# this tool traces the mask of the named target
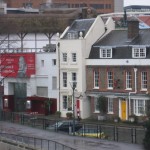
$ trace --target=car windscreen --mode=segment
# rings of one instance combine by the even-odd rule
[[[64,122],[57,122],[53,125],[51,126],[57,127],[61,126],[63,123]]]

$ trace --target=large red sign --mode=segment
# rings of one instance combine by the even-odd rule
[[[30,76],[35,74],[35,53],[6,53],[4,54],[0,54],[0,68],[1,76],[6,77],[30,77]]]

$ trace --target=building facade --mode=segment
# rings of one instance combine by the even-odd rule
[[[100,1],[94,0],[90,1],[90,0],[58,0],[29,0],[31,1],[25,0],[16,0],[18,1],[10,0],[5,0],[5,3],[6,1],[8,7],[19,8],[23,7],[28,8],[28,7],[35,8],[40,8],[41,5],[47,3],[47,5],[48,7],[48,4],[52,4],[56,6],[56,7],[73,8],[87,7],[91,7],[97,10],[98,13],[101,14],[116,12],[122,12],[123,10],[123,0],[98,0]]]
[[[56,47],[54,43],[50,46],[46,47],[47,43],[49,46],[49,38],[45,35],[40,33],[35,35],[34,33],[27,33],[23,41],[21,40],[17,34],[10,34],[8,38],[5,38],[5,46],[1,47],[1,59],[4,59],[1,62],[2,69],[1,74],[4,87],[3,106],[3,111],[24,112],[36,112],[39,114],[52,114],[57,111],[58,99],[57,79],[56,52]],[[20,48],[23,43],[23,49]],[[2,35],[5,37],[7,36]],[[15,42],[12,41],[15,40]]]
[[[90,116],[91,115],[90,106],[90,102],[88,98],[86,96],[86,70],[85,68],[86,64],[85,60],[89,57],[90,50],[93,43],[99,39],[100,35],[102,36],[109,33],[111,30],[111,28],[114,28],[113,20],[109,18],[106,22],[99,16],[96,19],[92,18],[93,19],[89,19],[75,20],[72,25],[65,30],[58,41],[58,56],[60,56],[58,59],[60,63],[59,64],[59,74],[60,78],[58,77],[59,81],[60,93],[60,108],[62,116],[62,117],[66,117],[66,113],[70,112],[73,113],[73,107],[75,111],[75,115],[76,117],[78,112],[81,118],[86,118]],[[73,102],[73,91],[71,85],[71,84],[75,82],[77,83],[75,90],[74,97],[75,100]]]
[[[139,29],[139,22],[134,18],[130,18],[127,29],[117,30],[113,30],[106,36],[100,40],[95,43],[92,47],[89,57],[86,62],[87,68],[87,88],[86,90],[88,95],[91,102],[91,115],[97,117],[101,113],[98,104],[99,97],[103,96],[106,97],[107,105],[106,103],[107,110],[105,114],[108,118],[112,118],[117,115],[122,120],[129,120],[130,116],[135,115],[139,117],[147,116],[150,108],[149,105],[150,101],[149,94],[149,72],[150,74],[149,65],[150,58],[149,51],[150,49],[149,44],[149,40],[148,36],[150,31],[149,29]]]

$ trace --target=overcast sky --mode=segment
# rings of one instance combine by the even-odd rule
[[[124,0],[124,6],[133,5],[149,5],[150,7],[150,0]]]

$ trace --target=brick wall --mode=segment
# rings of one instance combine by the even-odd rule
[[[108,91],[115,92],[122,92],[126,93],[130,92],[135,91],[135,86],[134,71],[133,67],[122,67],[124,66],[118,67],[96,67],[92,66],[94,67],[87,67],[86,74],[87,74],[86,78],[87,76],[86,82],[87,80],[87,88],[86,86],[87,91],[97,91],[104,92]],[[146,71],[147,73],[147,77],[148,77],[147,81],[148,85],[148,92],[150,92],[150,68],[146,67],[137,67],[137,92],[143,94],[145,94],[145,91],[141,91],[141,73],[142,71]],[[108,90],[107,87],[107,73],[108,71],[112,71],[113,73],[113,79],[114,85],[113,90]],[[132,75],[132,90],[126,90],[126,73],[127,71],[131,71]],[[94,69],[99,70],[100,75],[99,82],[99,89],[93,89],[94,85]],[[120,81],[115,86],[115,81],[119,81],[118,80]]]
[[[87,6],[92,5],[92,4],[95,5],[100,4],[104,6],[100,9],[97,9],[97,12],[100,13],[109,13],[114,12],[114,0],[91,0],[93,1],[89,0],[52,0],[53,3],[60,4],[68,4],[68,7],[76,7],[78,5],[80,8],[80,5],[87,4]],[[8,7],[10,7],[19,8],[23,6],[23,2],[24,3],[30,2],[27,0],[5,0],[6,4],[7,2]],[[47,2],[47,0],[31,0],[29,1],[33,4],[33,8],[39,8],[40,4],[43,3]]]
[[[97,4],[103,4],[104,8],[98,9],[97,10],[98,13],[109,13],[114,12],[114,0],[91,0],[93,1],[89,0],[53,0],[53,2],[57,3],[61,4],[59,3],[64,4],[69,4],[70,7],[75,7],[76,4],[82,5],[80,4],[87,4],[85,5],[90,6],[92,4],[96,5]],[[111,6],[111,8],[108,8],[109,3]]]
[[[7,7],[18,8],[19,8],[23,7],[23,3],[25,3],[29,2],[28,0],[5,0],[6,4],[7,2]],[[39,8],[39,7],[41,3],[44,3],[48,0],[30,0],[30,2],[31,3],[33,4],[32,8]]]

